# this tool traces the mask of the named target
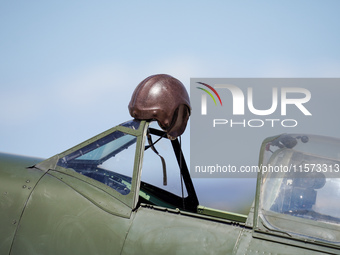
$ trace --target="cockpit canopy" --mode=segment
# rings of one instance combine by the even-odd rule
[[[169,75],[163,74],[157,74],[149,77],[143,80],[135,89],[128,107],[132,117],[142,120],[157,120],[160,127],[167,132],[168,138],[173,140],[184,132],[190,115],[191,108],[188,94],[184,86],[180,81]]]
[[[262,171],[259,176],[261,179],[260,186],[259,209],[259,222],[262,222],[267,228],[313,239],[329,241],[335,243],[340,243],[340,233],[339,229],[340,221],[340,178],[340,139],[311,135],[297,135],[283,135],[267,139],[262,143],[260,158],[260,167]]]

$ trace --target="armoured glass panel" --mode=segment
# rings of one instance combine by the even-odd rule
[[[130,128],[136,130],[139,128],[140,124],[140,120],[133,119],[135,120],[131,120],[123,123],[119,126],[122,126]]]

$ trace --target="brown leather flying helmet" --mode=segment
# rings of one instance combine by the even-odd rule
[[[175,78],[166,74],[158,74],[147,77],[135,89],[128,107],[132,117],[143,120],[157,120],[160,127],[166,132],[169,139],[174,139],[182,134],[186,127],[191,111],[190,100],[187,92],[183,84]]]

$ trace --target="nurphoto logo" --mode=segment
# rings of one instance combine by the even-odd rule
[[[291,105],[297,108],[303,115],[308,116],[312,115],[305,105],[305,104],[309,102],[311,98],[311,93],[308,89],[299,87],[281,87],[280,89],[276,87],[268,88],[271,89],[271,106],[266,109],[257,109],[254,105],[253,87],[247,87],[246,96],[244,93],[238,86],[230,84],[215,84],[212,86],[206,83],[200,82],[195,82],[205,87],[195,87],[205,92],[201,94],[201,115],[207,115],[208,111],[207,94],[212,99],[215,105],[217,105],[217,101],[215,97],[219,100],[220,106],[225,107],[232,107],[232,116],[241,116],[245,115],[245,108],[252,114],[258,116],[268,116],[278,111],[279,111],[281,116],[287,116],[287,106]],[[213,126],[230,124],[232,128],[238,125],[245,127],[246,125],[250,127],[262,127],[267,123],[274,127],[276,122],[280,122],[283,127],[294,127],[298,125],[298,121],[295,119],[255,119],[236,121],[232,119],[229,120],[224,118],[213,118]],[[232,95],[232,106],[229,102],[223,106],[221,96],[227,93]],[[266,98],[267,101],[270,98]]]
[[[196,178],[217,178],[221,177],[246,178],[253,178],[261,168],[258,164],[260,149],[264,139],[289,134],[298,134],[305,135],[316,134],[330,136],[337,136],[340,122],[335,118],[340,103],[338,99],[340,79],[336,78],[205,78],[199,77],[190,79],[190,99],[192,109],[190,119],[190,171],[192,176]]]

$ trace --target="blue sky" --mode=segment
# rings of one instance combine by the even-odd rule
[[[167,73],[181,80],[189,88],[190,77],[340,77],[340,30],[339,1],[310,1],[174,1],[170,2],[158,1],[0,1],[0,121],[0,151],[46,158],[58,153],[90,137],[130,118],[127,108],[133,90],[140,81],[152,74]],[[186,154],[189,155],[189,138],[187,134],[184,138]],[[211,186],[222,187],[224,180],[216,180]],[[235,180],[231,186],[241,186]]]

